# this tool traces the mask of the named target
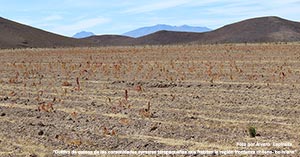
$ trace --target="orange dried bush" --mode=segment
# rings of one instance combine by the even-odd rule
[[[282,72],[281,73],[280,71],[279,76],[280,79],[283,83],[286,77],[286,73]]]
[[[38,106],[38,111],[53,112],[54,111],[53,104],[51,101],[50,103],[46,104],[42,104]]]
[[[74,118],[76,118],[78,114],[77,115],[77,111],[76,113],[75,111],[71,113],[71,116]]]
[[[103,136],[104,135],[108,135],[115,136],[117,134],[115,130],[112,130],[111,132],[104,126],[102,129]]]
[[[16,78],[10,78],[9,81],[9,83],[14,84],[12,83],[17,83],[17,82]]]
[[[71,145],[78,146],[82,144],[82,141],[78,139],[69,139],[69,141],[68,139],[66,143],[69,145]]]
[[[213,67],[212,66],[208,66],[206,72],[206,73],[210,78],[212,75],[212,69]]]
[[[143,90],[141,85],[137,85],[135,88],[136,91],[138,92],[142,92]]]
[[[116,135],[116,131],[114,130],[112,130],[111,135],[114,136]]]
[[[10,95],[12,97],[18,95],[13,91],[9,93],[9,97]]]
[[[124,125],[128,125],[129,123],[129,119],[127,118],[122,118],[119,120],[119,124],[120,123]]]
[[[152,114],[150,110],[150,106],[151,106],[150,102],[148,102],[148,105],[146,109],[143,109],[139,110],[139,114],[143,117],[151,118],[152,116]]]
[[[67,81],[64,81],[62,84],[62,86],[72,86],[72,84]]]
[[[112,112],[115,114],[117,113],[117,109],[114,105],[113,107],[111,107]]]
[[[130,105],[128,101],[123,99],[124,100],[119,100],[119,102],[118,106],[124,109],[128,108],[128,110],[131,106],[131,103]]]
[[[13,84],[14,82],[14,84],[17,83],[18,83],[19,73],[20,72],[16,72],[16,75],[13,77],[9,79],[9,83]]]

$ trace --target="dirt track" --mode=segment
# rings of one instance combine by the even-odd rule
[[[203,150],[299,150],[300,134],[300,44],[291,44],[212,45],[200,46],[162,46],[89,48],[73,49],[44,49],[4,51],[0,51],[0,89],[0,156],[32,155],[45,156],[53,156],[53,150]],[[243,147],[237,146],[236,142],[255,143],[273,143],[288,142],[292,143],[293,147]],[[251,138],[247,130],[249,126],[256,126],[259,136]]]

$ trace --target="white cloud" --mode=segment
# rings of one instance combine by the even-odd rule
[[[300,21],[300,0],[253,0],[249,1],[239,0],[155,0],[147,1],[131,0],[127,1],[121,0],[111,0],[107,1],[99,0],[54,0],[50,2],[46,1],[37,3],[29,2],[16,4],[11,2],[11,5],[0,6],[0,12],[3,16],[13,20],[46,30],[65,35],[72,35],[80,31],[85,30],[100,34],[111,32],[113,33],[125,31],[145,26],[149,26],[157,24],[183,25],[184,24],[198,26],[206,26],[212,28],[218,28],[227,24],[251,18],[263,16],[277,16],[291,20]],[[99,17],[100,15],[108,18]]]
[[[143,6],[137,7],[133,7],[128,9],[123,12],[126,13],[142,13],[154,11],[159,10],[168,9],[166,8],[171,8],[191,2],[191,0],[170,0],[166,1],[163,1],[155,3],[156,2],[149,4],[144,4]]]
[[[52,29],[50,28],[51,31],[62,34],[68,35],[72,35],[77,32],[80,31],[97,26],[101,24],[104,24],[110,22],[110,19],[101,17],[96,17],[98,18],[83,19],[85,20],[78,21],[72,24],[66,25],[61,25],[53,27]]]
[[[271,2],[266,0],[254,0],[250,1],[230,0],[213,0],[211,2],[204,0],[205,1],[200,1],[193,3],[188,4],[187,7],[197,7],[201,8],[199,12],[199,17],[191,16],[188,20],[184,19],[179,21],[181,23],[193,24],[200,25],[204,25],[213,28],[218,28],[225,25],[247,19],[252,18],[266,16],[277,16],[291,20],[295,20],[299,19],[300,10],[299,9],[299,5],[297,5],[297,1],[300,5],[299,0],[289,0],[285,1],[275,0]]]

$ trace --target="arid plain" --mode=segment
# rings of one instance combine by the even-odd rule
[[[0,147],[1,156],[33,155],[44,156],[53,156],[53,150],[295,150],[299,149],[300,133],[300,43],[280,43],[264,44],[255,44],[186,45],[87,48],[51,49],[34,49],[0,50]],[[292,143],[292,147],[242,147],[237,145],[238,142],[253,143],[273,143],[288,142]],[[257,137],[250,137],[248,127],[256,127]]]

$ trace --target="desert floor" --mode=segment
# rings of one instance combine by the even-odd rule
[[[153,46],[85,48],[0,50],[0,156],[54,156],[54,150],[134,150],[139,151],[158,150],[299,150],[300,133],[300,43],[289,43],[287,44],[242,44]],[[289,142],[293,146],[239,146],[237,142],[246,143],[276,143]],[[256,128],[258,136],[253,138],[249,136],[248,128],[252,126]]]

